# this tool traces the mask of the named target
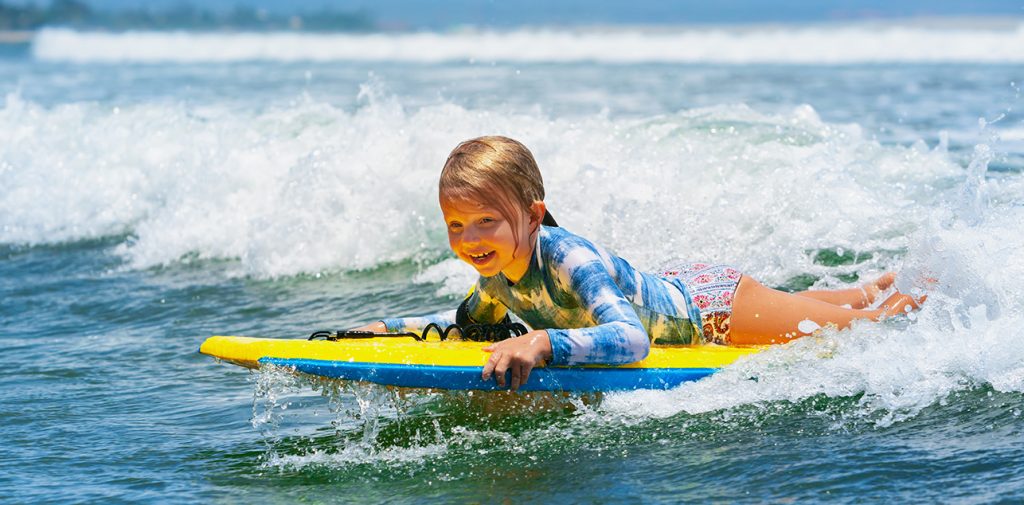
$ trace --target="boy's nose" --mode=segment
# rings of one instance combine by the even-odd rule
[[[480,236],[478,232],[471,228],[467,228],[463,233],[461,238],[463,243],[469,243],[471,244],[479,242]]]

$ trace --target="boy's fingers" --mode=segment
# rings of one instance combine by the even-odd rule
[[[490,356],[483,369],[482,380],[488,380],[491,376],[491,375],[494,370],[497,363],[498,358],[500,357],[500,353],[495,353]]]
[[[519,386],[525,385],[527,382],[533,367],[532,363],[524,363],[521,373]]]
[[[519,389],[519,386],[524,382],[525,382],[522,378],[522,366],[517,359],[516,362],[512,364],[512,381],[510,385],[510,389],[514,390]]]
[[[502,354],[494,368],[494,373],[498,386],[503,388],[506,384],[505,375],[509,367],[510,356]]]
[[[523,362],[521,363],[513,363],[512,367],[511,390],[515,391],[526,384],[532,371],[534,364],[527,362]]]

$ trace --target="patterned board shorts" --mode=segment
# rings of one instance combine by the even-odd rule
[[[733,301],[733,297],[742,276],[741,272],[732,266],[702,263],[689,263],[674,266],[661,272],[662,277],[678,279],[686,289],[699,312],[704,343],[728,344]]]

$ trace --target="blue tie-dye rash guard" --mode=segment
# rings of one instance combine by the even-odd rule
[[[650,342],[687,344],[700,342],[699,312],[681,282],[671,277],[666,278],[637,271],[629,263],[587,240],[561,228],[542,226],[530,266],[521,280],[513,285],[502,273],[490,277],[480,277],[468,303],[470,317],[476,322],[490,324],[498,322],[510,311],[532,328],[547,330],[554,354],[549,364],[624,364],[641,360],[648,354]],[[444,327],[455,322],[455,310],[444,313],[420,317],[382,320],[389,331],[421,331],[428,323],[436,323]]]

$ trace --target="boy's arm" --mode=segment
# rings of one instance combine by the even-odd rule
[[[552,351],[551,364],[623,364],[635,362],[646,358],[650,348],[650,339],[632,305],[621,292],[596,249],[580,245],[560,257],[555,273],[561,285],[590,313],[597,325],[588,328],[568,329],[547,329]]]
[[[413,317],[393,318],[386,318],[381,320],[377,324],[383,325],[385,332],[409,332],[420,333],[428,325],[432,323],[436,324],[443,329],[448,327],[456,322],[456,310],[451,310],[441,313]]]
[[[457,310],[451,310],[441,313],[415,317],[395,318],[386,318],[361,328],[367,331],[384,332],[411,332],[420,333],[428,324],[435,323],[443,329],[457,322]],[[486,294],[478,282],[466,300],[468,313],[473,322],[484,324],[495,324],[502,320],[507,313],[507,309],[500,302]]]

